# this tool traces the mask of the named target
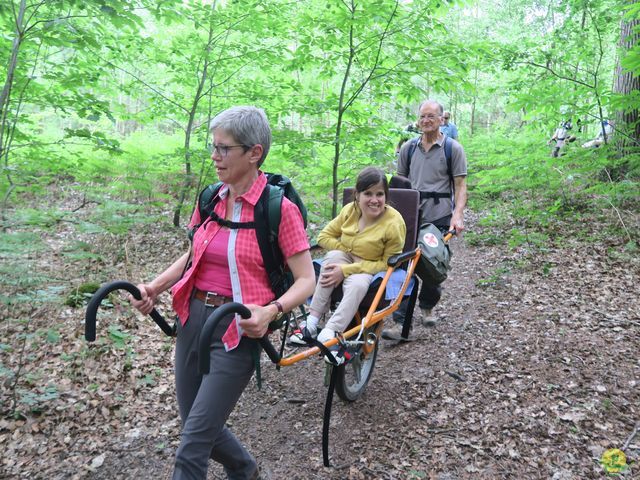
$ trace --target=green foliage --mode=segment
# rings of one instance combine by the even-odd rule
[[[142,224],[171,215],[175,203],[182,218],[189,215],[197,191],[215,179],[206,146],[211,143],[207,126],[213,115],[233,104],[255,104],[265,108],[272,124],[274,144],[264,169],[290,175],[309,207],[312,230],[326,224],[344,186],[352,185],[359,170],[373,164],[393,172],[393,149],[403,127],[414,119],[418,101],[436,96],[454,113],[469,160],[470,205],[477,211],[491,211],[482,230],[466,237],[472,242],[497,243],[490,225],[507,227],[512,246],[543,244],[556,216],[578,215],[591,208],[632,208],[639,195],[640,155],[622,155],[610,148],[585,151],[578,145],[594,136],[599,117],[640,107],[638,92],[616,96],[611,93],[620,20],[636,18],[637,6],[622,8],[612,0],[538,3],[520,0],[460,4],[427,0],[408,2],[382,0],[354,3],[335,1],[304,0],[293,4],[284,0],[217,2],[167,0],[162,2],[56,0],[31,5],[22,25],[30,34],[16,38],[15,23],[21,0],[0,7],[1,54],[8,59],[16,52],[16,69],[10,72],[11,63],[0,65],[0,73],[12,92],[0,106],[1,196],[16,199],[2,203],[4,227],[26,229],[72,222],[78,233],[121,235]],[[563,115],[583,119],[584,130],[561,158],[551,158],[544,144]],[[92,202],[89,218],[78,219],[72,210],[57,210],[40,201],[44,194],[71,186]],[[99,254],[84,244],[68,246],[63,253],[71,261],[99,260]],[[15,272],[24,286],[38,283],[33,274],[14,262],[2,272]],[[622,60],[624,68],[637,71],[637,44]],[[0,251],[28,248],[27,244],[5,243],[0,236]]]
[[[118,350],[123,350],[125,355],[123,366],[124,371],[130,371],[133,367],[133,361],[135,357],[135,352],[132,346],[132,343],[135,337],[125,331],[117,324],[110,324],[107,328],[107,340],[99,342],[102,344],[108,344]]]
[[[107,329],[109,339],[114,347],[118,349],[126,349],[132,338],[132,335],[122,330],[120,326],[116,324],[110,324]]]
[[[0,155],[4,169],[3,182],[0,186],[3,194],[11,192],[16,186],[23,187],[32,183],[32,177],[39,177],[39,171],[31,165],[32,159],[43,157],[47,144],[60,144],[79,139],[82,144],[117,152],[118,142],[112,136],[96,128],[95,123],[103,118],[114,121],[109,109],[109,102],[99,96],[110,91],[108,84],[100,84],[100,65],[96,64],[96,52],[107,37],[137,30],[142,27],[142,21],[135,13],[134,2],[126,0],[122,1],[79,2],[64,0],[28,4],[23,0],[9,0],[10,7],[0,8],[0,31],[6,41],[0,44],[0,55],[10,60],[0,67],[4,87],[0,99]],[[46,139],[40,136],[43,125],[36,122],[41,110],[46,110],[49,118],[72,117],[74,112],[84,125],[80,126],[61,125],[53,139]],[[97,97],[90,89],[95,89],[100,92]]]
[[[48,385],[46,386],[33,388],[29,390],[21,389],[17,389],[17,393],[18,403],[28,408],[30,412],[35,413],[41,412],[45,407],[46,403],[59,398],[59,393],[55,385]],[[16,413],[20,412],[20,407]]]
[[[100,287],[100,284],[95,282],[88,282],[90,283],[85,283],[72,290],[67,296],[64,303],[68,306],[76,308],[86,303]]]
[[[76,241],[71,244],[64,247],[62,253],[68,260],[78,260],[82,261],[89,260],[98,260],[102,259],[101,255],[94,252],[95,247],[83,241]],[[95,225],[84,222],[79,226],[78,230],[85,233],[97,233],[105,231]]]
[[[99,225],[105,230],[113,234],[123,234],[127,232],[132,228],[136,228],[142,224],[154,222],[155,218],[139,206],[141,205],[115,200],[106,199],[97,205],[90,216],[91,222]]]
[[[505,266],[506,267],[499,267],[492,273],[488,276],[480,279],[475,283],[479,288],[500,287],[504,282],[504,277],[510,273],[510,268]]]
[[[33,288],[43,284],[51,280],[49,276],[37,271],[33,268],[33,264],[17,261],[15,262],[3,262],[0,266],[0,285],[16,287],[22,290]],[[0,293],[0,302],[9,303],[13,303],[19,300],[19,297],[6,296]],[[21,297],[23,301],[28,301],[28,299]]]
[[[10,232],[6,233],[0,232],[0,256],[5,259],[7,254],[22,254],[41,252],[45,247],[40,236],[32,232]]]
[[[47,328],[45,339],[47,343],[55,344],[60,342],[61,338],[60,334],[57,330],[50,328],[48,330]]]
[[[137,385],[142,387],[146,387],[155,386],[157,382],[155,375],[151,374],[145,374],[145,376],[144,377],[137,380]]]
[[[636,264],[640,254],[640,248],[636,241],[627,241],[621,251],[619,248],[609,248],[608,253],[609,257],[615,260],[627,262],[631,265]]]
[[[466,142],[465,146],[470,162],[470,175],[469,179],[470,205],[474,210],[488,212],[478,223],[482,229],[478,232],[469,232],[467,239],[474,244],[495,244],[505,241],[513,248],[525,244],[536,247],[546,244],[553,229],[554,217],[558,216],[579,218],[582,211],[606,208],[633,208],[640,193],[638,180],[628,171],[614,179],[610,172],[621,171],[620,165],[627,163],[613,155],[611,150],[604,148],[593,150],[581,148],[578,141],[565,147],[565,155],[555,158],[551,157],[545,139],[530,129],[519,134],[513,133],[509,136],[478,136]],[[507,239],[502,240],[486,228],[492,226],[497,230],[510,232]]]
[[[24,208],[15,211],[13,218],[15,223],[20,226],[33,226],[31,227],[40,226],[49,227],[59,222],[64,217],[64,213],[58,210],[44,207],[40,208]]]

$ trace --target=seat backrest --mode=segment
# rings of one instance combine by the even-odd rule
[[[403,251],[415,250],[418,231],[420,195],[418,191],[409,189],[399,188],[389,188],[389,198],[388,203],[397,210],[401,214],[405,221],[407,230],[407,234]],[[344,188],[343,195],[343,205],[345,205],[354,199],[354,187]]]

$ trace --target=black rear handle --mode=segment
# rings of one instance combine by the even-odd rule
[[[94,293],[87,307],[85,317],[85,339],[90,342],[96,341],[96,321],[97,311],[103,299],[107,297],[113,291],[122,289],[127,291],[132,294],[135,299],[141,300],[141,292],[136,286],[129,282],[120,280],[104,284]],[[154,308],[150,313],[151,317],[167,336],[175,336],[175,327],[171,327],[165,320],[159,312]]]
[[[251,312],[245,305],[235,302],[231,302],[218,307],[206,320],[200,336],[198,352],[199,352],[199,370],[201,374],[208,374],[210,370],[210,357],[209,353],[212,335],[219,322],[225,317],[232,314],[238,314],[245,319],[251,317]],[[268,338],[268,334],[264,334],[266,335],[258,340],[260,344],[270,358],[272,362],[277,364],[282,359]]]

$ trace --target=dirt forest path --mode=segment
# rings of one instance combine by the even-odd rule
[[[621,447],[640,418],[639,386],[640,316],[636,289],[639,271],[625,272],[600,257],[604,251],[582,256],[569,245],[559,251],[550,250],[541,262],[516,269],[520,257],[504,246],[478,248],[456,240],[452,275],[447,281],[442,302],[434,312],[439,321],[436,328],[415,327],[416,341],[404,344],[382,341],[373,377],[364,396],[351,405],[334,398],[330,436],[331,469],[322,467],[321,442],[322,416],[326,390],[323,384],[323,361],[313,359],[277,372],[265,359],[263,363],[264,389],[248,388],[230,421],[233,429],[275,479],[378,479],[435,478],[440,480],[467,478],[570,479],[603,478],[599,457],[608,448]],[[95,478],[113,478],[117,472],[126,478],[147,474],[152,464],[160,477],[169,475],[172,447],[153,464],[147,463],[153,455],[146,449],[141,469],[134,467],[141,456],[123,457],[97,471]],[[637,458],[639,437],[628,451],[630,461]],[[225,478],[221,470],[212,466],[210,477]]]
[[[599,479],[605,476],[599,460],[607,448],[624,448],[628,465],[624,478],[639,478],[640,435],[632,435],[640,417],[640,310],[637,291],[640,278],[638,260],[612,255],[612,246],[568,237],[563,244],[549,244],[534,257],[526,245],[513,250],[505,245],[473,245],[465,240],[454,240],[453,272],[445,284],[444,297],[434,313],[439,322],[435,328],[415,327],[416,341],[399,345],[382,339],[373,377],[363,397],[350,405],[334,398],[330,435],[331,469],[322,465],[321,432],[326,388],[323,384],[324,364],[318,357],[278,371],[263,357],[263,388],[259,392],[252,380],[228,423],[273,479]],[[122,359],[85,360],[81,368],[104,383],[87,398],[89,408],[74,416],[71,410],[54,413],[53,437],[25,431],[25,423],[3,421],[0,445],[5,444],[4,468],[8,477],[118,479],[169,478],[179,433],[171,369],[171,344],[148,326],[137,331],[136,356],[132,369],[122,374]],[[167,234],[150,250],[140,244],[128,247],[129,262],[142,265],[142,259],[153,257],[140,272],[126,272],[134,278],[147,277],[167,264],[176,241]],[[211,465],[209,478],[225,478],[221,468]],[[26,455],[29,460],[8,462],[5,457]],[[467,228],[481,230],[471,213]],[[151,373],[155,372],[155,381],[145,381]]]

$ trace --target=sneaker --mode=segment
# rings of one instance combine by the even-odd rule
[[[307,328],[304,324],[301,324],[300,328],[293,331],[293,334],[289,338],[289,343],[296,345],[306,346],[307,344],[304,339],[305,335],[307,337],[316,338],[317,334],[317,330],[315,329],[312,330]]]
[[[320,343],[324,343],[334,338],[335,336],[335,331],[331,329],[324,327],[320,332],[317,337],[317,339]]]
[[[436,318],[432,316],[432,309],[430,308],[421,308],[422,316],[422,325],[425,327],[435,327],[437,323],[437,319]]]
[[[407,338],[402,337],[403,324],[394,321],[393,326],[387,329],[383,330],[381,335],[383,339],[393,340],[398,341],[410,341],[415,339],[411,330],[410,330]]]
[[[352,358],[350,353],[346,351],[339,352],[341,351],[331,350],[330,353],[337,364],[334,366],[339,366],[347,362]],[[325,362],[334,365],[334,364],[326,355],[324,358]]]

